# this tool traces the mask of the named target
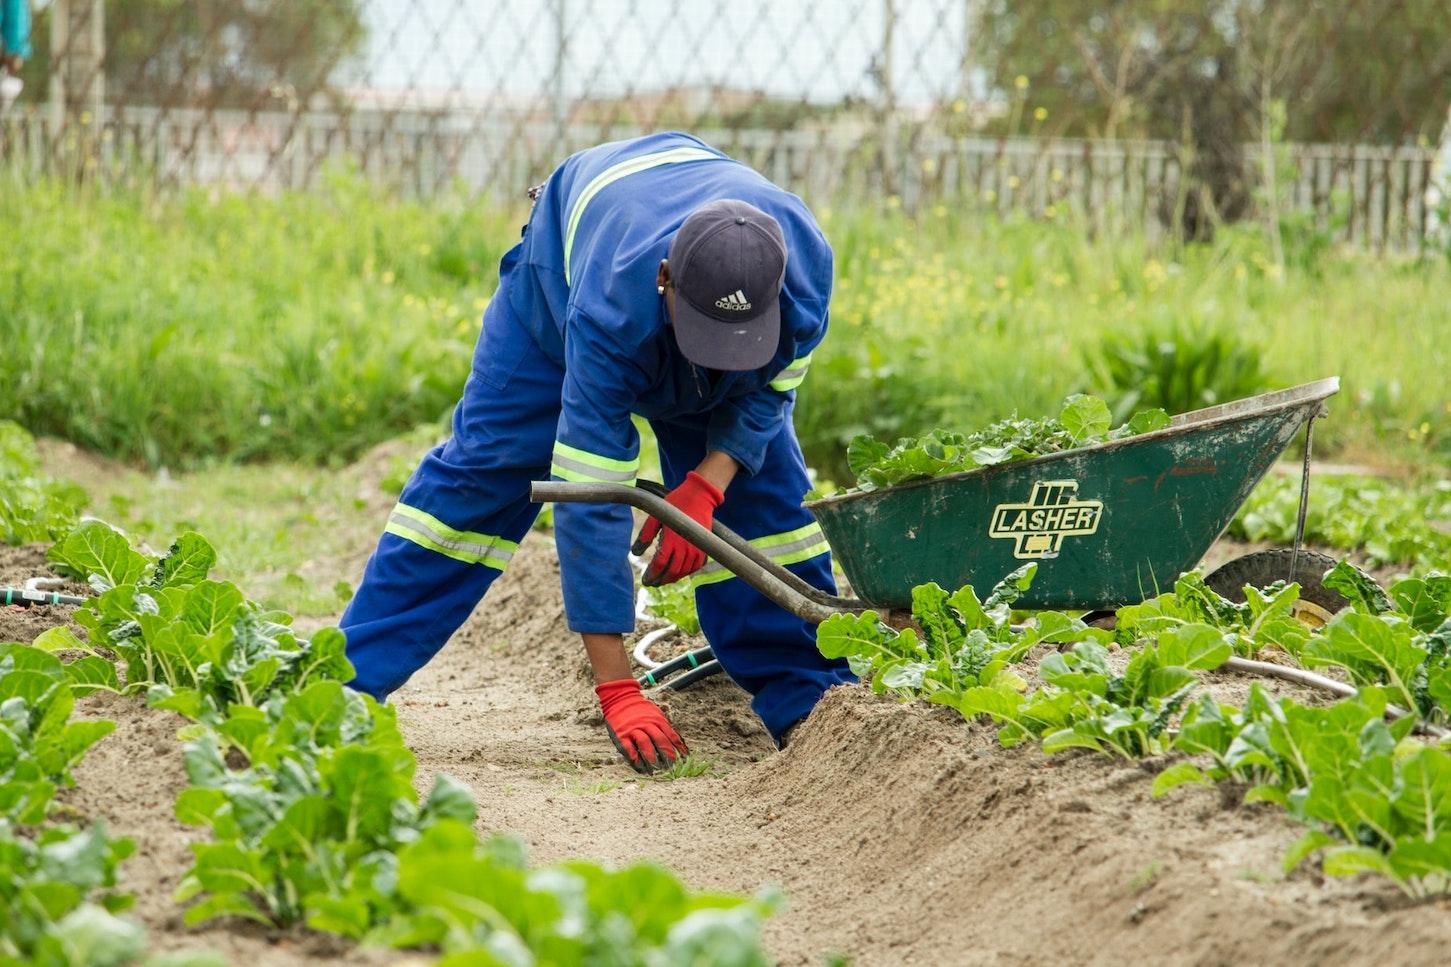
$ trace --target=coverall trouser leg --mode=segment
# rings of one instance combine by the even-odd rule
[[[501,574],[540,509],[527,498],[531,481],[547,479],[558,419],[563,370],[545,355],[509,310],[507,276],[486,311],[472,370],[453,416],[453,437],[426,455],[401,494],[363,578],[340,623],[347,639],[347,653],[359,672],[352,686],[382,700],[436,654],[472,611],[493,581]]]
[[[825,659],[816,648],[814,626],[786,611],[712,561],[695,576],[695,598],[702,629],[726,673],[752,696],[752,706],[774,739],[810,712],[824,692],[834,685],[855,681],[844,660]],[[769,446],[759,473],[736,475],[715,518],[815,587],[835,594],[829,547],[812,515],[800,504],[810,485],[805,464],[788,415],[785,425]],[[697,421],[652,421],[658,441],[665,484],[673,489],[703,458],[706,446],[705,417]]]

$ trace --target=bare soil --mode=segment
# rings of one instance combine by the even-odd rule
[[[766,928],[769,951],[784,964],[819,964],[831,952],[845,953],[857,964],[1270,963],[1291,964],[1442,963],[1451,940],[1451,906],[1407,903],[1388,883],[1373,879],[1329,880],[1308,866],[1286,878],[1279,858],[1303,830],[1270,806],[1239,806],[1237,789],[1188,787],[1155,801],[1148,789],[1162,762],[1126,763],[1091,754],[1044,755],[1034,747],[1001,750],[992,728],[968,724],[948,709],[898,704],[855,686],[832,691],[779,754],[749,709],[745,694],[721,677],[660,699],[695,753],[714,762],[708,775],[665,782],[638,777],[619,760],[601,726],[581,649],[563,624],[556,557],[547,535],[534,534],[483,604],[438,657],[395,696],[407,736],[420,757],[419,786],[444,769],[472,786],[480,806],[480,829],[514,832],[527,840],[537,861],[580,855],[619,864],[647,856],[668,863],[694,887],[745,892],[778,883],[788,903]],[[125,873],[158,949],[210,946],[240,964],[397,963],[394,952],[365,951],[303,931],[273,933],[245,923],[189,932],[171,898],[199,834],[174,820],[170,806],[185,783],[175,716],[146,709],[139,701],[98,695],[81,701],[82,714],[113,718],[119,729],[89,753],[65,802],[139,843]],[[0,640],[27,640],[66,617],[66,609],[0,610]],[[0,549],[0,584],[43,572],[43,557],[36,548]],[[1242,697],[1246,680],[1225,674],[1211,684],[1228,699]]]

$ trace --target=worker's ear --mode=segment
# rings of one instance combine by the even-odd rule
[[[670,274],[668,264],[668,259],[662,259],[657,270],[657,289],[663,290],[670,283]]]

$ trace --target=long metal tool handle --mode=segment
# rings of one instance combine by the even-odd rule
[[[830,594],[814,587],[786,568],[761,553],[745,539],[721,523],[713,522],[712,533],[756,561],[772,575],[810,600],[839,611],[865,611],[869,606],[860,600]],[[637,480],[636,487],[665,500],[668,496],[668,489],[653,480]]]
[[[632,506],[651,515],[711,556],[725,568],[786,610],[812,624],[818,624],[835,614],[865,608],[861,603],[850,599],[838,599],[842,605],[832,606],[804,593],[793,584],[801,579],[791,574],[792,581],[786,581],[774,571],[780,567],[736,535],[732,541],[707,530],[689,516],[660,497],[643,489],[616,484],[540,481],[532,483],[530,499],[535,502],[621,504]]]

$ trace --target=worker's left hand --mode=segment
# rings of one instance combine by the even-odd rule
[[[639,685],[632,677],[598,684],[595,689],[610,737],[618,750],[636,771],[647,773],[669,768],[679,758],[688,754],[688,749],[660,708],[643,696]]]
[[[699,570],[705,564],[706,553],[670,529],[665,527],[659,548],[647,568],[642,583],[646,586],[658,586],[678,581]],[[668,502],[685,513],[707,530],[712,528],[714,511],[724,502],[724,495],[718,488],[696,472],[690,471],[683,483],[666,496]],[[642,528],[631,552],[642,555],[663,527],[658,519],[650,517]]]

